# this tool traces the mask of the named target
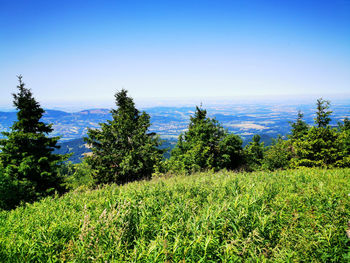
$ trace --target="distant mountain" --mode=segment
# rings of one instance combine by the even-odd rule
[[[312,124],[314,116],[315,108],[313,104],[308,105],[288,104],[262,104],[222,105],[211,106],[206,108],[209,116],[217,119],[226,128],[231,132],[240,135],[246,144],[254,134],[258,134],[262,135],[262,140],[269,144],[273,138],[280,134],[284,136],[288,134],[290,130],[290,122],[296,119],[298,109],[302,110],[307,123]],[[99,124],[112,119],[109,109],[88,109],[82,111],[70,113],[57,110],[47,110],[43,118],[44,122],[52,123],[54,130],[51,136],[61,136],[61,141],[67,141],[84,137],[86,135],[88,128],[100,128]],[[181,132],[184,132],[187,128],[190,116],[194,114],[195,106],[191,107],[156,107],[144,109],[150,115],[152,124],[150,130],[160,135],[162,139],[176,140]],[[350,115],[350,104],[333,104],[331,110],[333,110],[332,119],[334,125],[345,117]],[[16,112],[0,112],[0,131],[7,131],[16,119]]]
[[[299,108],[304,112],[304,118],[307,123],[312,124],[315,110],[313,104],[308,105],[286,104],[245,104],[243,105],[219,105],[206,108],[209,116],[217,119],[226,128],[230,131],[241,136],[244,145],[248,144],[254,134],[259,134],[263,142],[267,145],[271,144],[272,139],[279,135],[286,136],[290,131],[290,122],[295,120]],[[61,136],[59,153],[75,153],[69,160],[75,163],[80,161],[82,154],[90,151],[86,147],[82,137],[86,136],[88,128],[99,128],[101,123],[111,120],[110,110],[106,109],[89,109],[71,113],[57,110],[46,110],[42,121],[53,124],[54,131],[50,136]],[[175,145],[179,134],[186,131],[190,116],[194,114],[195,106],[191,107],[156,107],[144,109],[150,115],[152,125],[149,130],[156,133],[165,141],[162,147],[172,149]],[[333,110],[332,119],[332,124],[334,125],[345,117],[350,115],[350,104],[334,104],[330,110]],[[0,112],[0,131],[8,131],[16,119],[16,112]],[[164,156],[169,158],[169,150]]]
[[[63,141],[81,138],[86,135],[88,128],[99,128],[99,123],[104,122],[108,119],[112,119],[108,109],[92,109],[73,113],[68,113],[63,111],[53,110],[46,110],[43,119],[44,122],[53,124],[54,132],[50,135],[55,136],[61,136]],[[0,112],[0,131],[7,131],[11,127],[13,123],[16,119],[16,112]]]

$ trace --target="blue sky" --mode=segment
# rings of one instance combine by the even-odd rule
[[[124,87],[137,100],[159,100],[163,98],[219,98],[235,98],[255,96],[302,96],[328,97],[333,95],[350,97],[350,0],[286,1],[227,1],[223,0],[199,1],[183,0],[171,1],[117,1],[54,1],[33,1],[0,0],[0,106],[11,105],[12,98],[10,94],[16,91],[16,75],[22,74],[25,82],[40,102],[47,106],[80,103],[95,105],[114,100],[113,94]]]

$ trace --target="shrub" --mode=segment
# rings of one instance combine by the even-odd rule
[[[278,169],[286,169],[290,167],[290,161],[292,157],[293,152],[292,151],[292,145],[290,140],[283,140],[282,137],[278,137],[277,139],[273,140],[273,141],[272,145],[268,147],[264,154],[264,158],[262,163],[262,167],[265,169],[272,171]]]

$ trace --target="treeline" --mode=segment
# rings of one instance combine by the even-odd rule
[[[350,167],[350,122],[347,118],[335,128],[330,126],[331,114],[329,101],[317,99],[315,126],[309,126],[304,122],[302,112],[298,112],[296,120],[291,126],[291,133],[287,138],[277,137],[271,146],[265,147],[259,135],[255,135],[250,143],[243,148],[240,136],[228,132],[215,118],[208,118],[206,110],[201,107],[196,107],[196,112],[190,119],[188,130],[181,134],[175,147],[171,152],[169,160],[162,157],[166,149],[159,147],[163,142],[157,134],[149,132],[150,117],[145,111],[141,112],[136,108],[132,98],[123,89],[115,94],[117,108],[111,111],[112,119],[100,124],[100,129],[89,129],[85,140],[93,152],[79,164],[67,164],[63,162],[70,156],[52,153],[57,147],[58,137],[51,138],[47,137],[52,131],[51,126],[40,121],[44,111],[34,99],[30,90],[25,88],[21,77],[19,77],[18,94],[14,94],[14,104],[17,110],[17,120],[13,125],[10,132],[4,132],[5,139],[0,140],[0,209],[10,209],[17,206],[22,202],[33,202],[45,196],[56,193],[60,194],[83,185],[91,187],[101,184],[115,183],[120,184],[166,174],[183,173],[188,174],[205,170],[217,171],[222,169],[251,171],[256,170],[269,170],[305,167]]]

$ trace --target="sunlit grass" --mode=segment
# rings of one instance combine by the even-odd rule
[[[105,262],[121,261],[134,262],[178,262],[182,260],[189,262],[233,262],[246,261],[297,262],[301,261],[330,262],[346,262],[350,260],[349,242],[345,233],[350,215],[350,169],[323,170],[318,168],[274,172],[236,173],[231,172],[203,173],[187,176],[175,176],[168,178],[157,178],[150,181],[137,182],[122,186],[111,185],[95,190],[80,189],[59,198],[51,198],[8,212],[0,212],[0,262],[53,262],[57,261],[84,262],[92,261]]]

